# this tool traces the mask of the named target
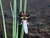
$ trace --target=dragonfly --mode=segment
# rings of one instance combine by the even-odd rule
[[[29,24],[27,20],[29,15],[24,14],[24,11],[21,11],[21,16],[20,14],[21,22],[21,23],[23,26],[25,34],[28,34],[28,24]]]

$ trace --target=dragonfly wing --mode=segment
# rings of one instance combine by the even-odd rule
[[[27,21],[25,20],[23,20],[23,25],[25,34],[29,34],[28,33]]]

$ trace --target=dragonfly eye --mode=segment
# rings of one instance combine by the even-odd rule
[[[22,19],[24,19],[24,17],[19,17]]]

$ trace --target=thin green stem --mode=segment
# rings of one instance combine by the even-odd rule
[[[1,12],[2,12],[3,24],[4,30],[5,38],[7,38],[6,27],[4,15],[4,13],[1,0],[0,0]]]
[[[26,10],[27,4],[27,0],[24,0],[24,11],[26,15]]]
[[[16,38],[16,0],[14,0],[14,4],[13,13],[13,33],[12,38]]]
[[[10,1],[10,6],[12,14],[12,18],[13,16],[13,11],[12,6]]]
[[[24,31],[23,26],[22,24],[21,33],[20,38],[23,38],[24,34]],[[22,10],[22,0],[20,0],[20,13]]]
[[[17,29],[16,38],[18,38],[18,30],[19,22],[17,22]]]
[[[21,37],[19,38],[23,38],[24,34],[24,30],[22,25],[21,33]]]
[[[22,10],[22,0],[20,0],[20,13]]]

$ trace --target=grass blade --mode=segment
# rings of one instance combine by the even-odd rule
[[[19,22],[17,20],[17,24],[16,33],[16,38],[18,38],[18,32]]]
[[[12,28],[13,32],[12,34],[13,34],[12,37],[12,38],[16,38],[16,0],[14,0],[14,4],[13,13],[13,30]]]
[[[1,0],[0,0],[1,12],[2,12],[3,24],[4,30],[5,38],[7,38],[6,27],[4,15],[4,13]]]
[[[13,16],[13,11],[12,6],[10,1],[10,6],[12,14],[12,18]]]
[[[22,0],[20,0],[20,13],[22,10]]]
[[[26,12],[27,0],[24,0],[24,11],[26,15]]]
[[[24,34],[23,24],[21,28],[21,33],[20,38],[23,38]],[[20,0],[20,13],[22,10],[22,0]]]

